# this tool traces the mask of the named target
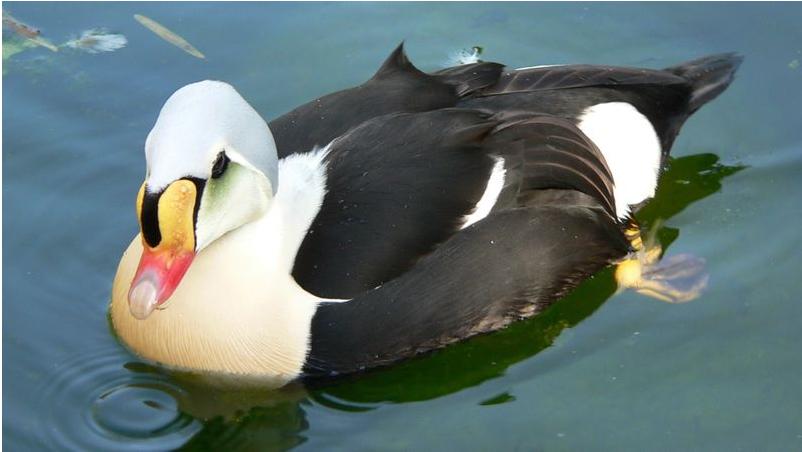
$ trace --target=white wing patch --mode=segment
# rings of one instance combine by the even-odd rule
[[[495,205],[504,185],[506,170],[504,164],[504,159],[500,157],[494,157],[495,163],[486,187],[485,191],[471,214],[466,215],[461,230],[481,220],[487,216]]]
[[[595,143],[602,153],[614,179],[614,192],[616,207],[616,214],[620,220],[629,215],[630,207],[654,196],[657,182],[662,150],[659,139],[650,121],[631,105],[623,102],[612,102],[595,105],[586,109],[580,117],[579,127],[585,135]]]

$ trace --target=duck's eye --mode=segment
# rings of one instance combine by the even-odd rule
[[[225,171],[229,163],[229,159],[223,150],[217,156],[212,169],[212,173],[211,177],[214,179],[221,177]]]

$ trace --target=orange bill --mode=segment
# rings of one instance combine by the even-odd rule
[[[177,288],[195,256],[194,212],[197,194],[197,189],[193,182],[182,179],[174,182],[167,187],[158,199],[157,218],[160,240],[156,246],[152,246],[143,238],[143,252],[128,295],[130,312],[136,318],[145,319],[156,309],[160,307],[167,301]],[[142,218],[141,213],[145,187],[144,183],[137,198],[137,208],[141,224]]]

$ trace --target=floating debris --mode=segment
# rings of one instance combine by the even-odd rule
[[[48,40],[41,36],[41,31],[22,22],[16,19],[6,12],[3,12],[2,22],[4,27],[8,28],[20,36],[33,43],[39,46],[45,47],[54,52],[58,52],[58,47]]]
[[[126,46],[127,40],[124,35],[111,33],[103,29],[91,29],[83,32],[78,38],[70,40],[62,45],[90,53],[111,52],[117,50]]]
[[[479,46],[475,46],[470,49],[462,49],[450,55],[448,62],[448,66],[461,65],[471,64],[481,62],[479,58],[483,51],[483,48]]]
[[[489,406],[507,403],[512,402],[516,400],[515,396],[508,393],[509,392],[505,392],[483,401],[478,404],[484,406]]]
[[[794,70],[800,67],[800,61],[797,59],[795,59],[790,62],[789,61],[788,67],[793,70]]]
[[[180,48],[191,55],[201,59],[205,59],[204,53],[202,53],[183,38],[157,22],[143,15],[135,14],[134,17],[138,22],[156,34],[163,39]]]

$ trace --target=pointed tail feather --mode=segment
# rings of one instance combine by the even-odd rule
[[[689,102],[690,113],[694,112],[702,106],[715,98],[725,90],[733,80],[735,74],[744,58],[736,53],[722,53],[701,58],[670,67],[665,70],[688,80],[692,86],[692,93]]]

